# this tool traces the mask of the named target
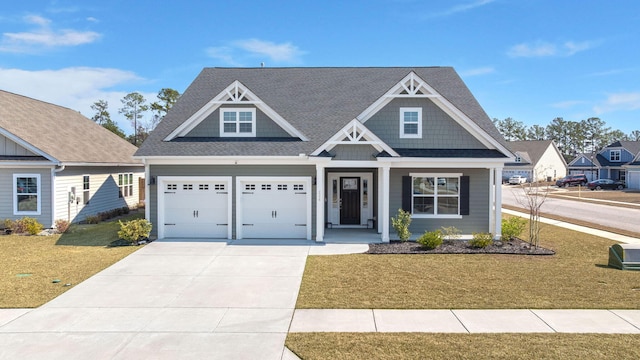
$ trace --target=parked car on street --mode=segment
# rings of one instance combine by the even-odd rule
[[[622,190],[625,186],[624,182],[620,181],[616,181],[609,179],[600,179],[598,180],[592,181],[587,184],[588,188],[593,191],[593,190],[612,189]]]
[[[574,185],[583,185],[581,186],[587,185],[588,181],[586,175],[582,174],[577,174],[575,175],[569,175],[556,181],[556,186],[561,187],[568,187]]]
[[[527,178],[521,175],[513,175],[508,179],[509,184],[523,184],[527,182]]]

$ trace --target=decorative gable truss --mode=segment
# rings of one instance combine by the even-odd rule
[[[170,141],[176,138],[185,136],[210,115],[219,108],[224,105],[253,105],[264,113],[290,135],[308,142],[308,138],[295,128],[281,116],[264,102],[244,85],[240,82],[236,80],[230,85],[196,112],[177,128],[166,137],[163,141]]]
[[[489,148],[497,149],[506,154],[512,153],[502,145],[460,110],[412,71],[386,93],[355,118],[364,123],[393,100],[397,98],[429,98],[437,106],[458,123],[483,144]]]
[[[316,156],[325,151],[329,151],[338,145],[370,145],[380,152],[386,151],[390,156],[399,156],[396,152],[362,124],[358,119],[354,119],[340,130],[326,142],[312,153],[311,155]]]

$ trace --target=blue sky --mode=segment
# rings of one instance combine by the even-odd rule
[[[89,118],[94,114],[89,105],[99,99],[108,100],[112,117],[130,134],[133,128],[118,114],[121,98],[129,92],[139,91],[151,102],[161,88],[170,87],[182,93],[203,67],[257,67],[263,62],[269,67],[314,66],[454,66],[491,118],[511,117],[528,125],[546,125],[556,117],[577,121],[591,117],[600,117],[611,127],[628,133],[640,127],[640,0],[428,0],[306,1],[103,1],[5,1],[0,14],[0,89],[17,93],[76,109]]]

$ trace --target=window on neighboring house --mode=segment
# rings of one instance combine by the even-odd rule
[[[133,196],[133,173],[122,173],[118,175],[119,196],[120,198]]]
[[[520,156],[518,155],[516,155],[515,160],[516,163],[520,163],[522,160]]]
[[[400,138],[422,138],[422,108],[400,108]]]
[[[41,211],[41,193],[40,174],[14,174],[13,178],[14,180],[14,215],[40,215]]]
[[[220,137],[256,137],[256,111],[252,108],[227,108],[225,109],[220,109]]]
[[[84,175],[83,178],[83,201],[85,205],[89,204],[90,194],[90,176],[88,175]]]
[[[614,161],[617,162],[621,161],[621,151],[619,150],[610,150],[610,161]]]
[[[456,174],[433,175],[427,174],[412,175],[412,215],[418,217],[445,216],[456,216],[460,215],[460,176]]]

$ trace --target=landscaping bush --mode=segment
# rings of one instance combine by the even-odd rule
[[[493,242],[493,238],[492,234],[488,233],[473,233],[473,237],[471,241],[469,242],[472,247],[480,248],[484,248],[492,244]]]
[[[502,220],[502,229],[501,233],[503,241],[508,241],[514,238],[519,236],[524,230],[526,226],[527,222],[525,219],[518,217],[514,216]]]
[[[400,240],[404,242],[410,238],[411,234],[409,231],[409,226],[412,220],[411,218],[411,214],[401,209],[398,209],[397,217],[392,217],[391,219],[393,228],[394,228]]]
[[[59,219],[55,221],[55,226],[56,230],[60,233],[64,233],[68,230],[70,225],[69,221],[63,219]]]
[[[10,219],[7,218],[2,221],[2,228],[6,230],[7,229],[12,230],[14,221]]]
[[[124,222],[118,221],[120,225],[120,230],[118,233],[119,238],[134,244],[141,240],[147,239],[149,236],[152,229],[151,223],[145,219],[138,219]]]
[[[43,225],[38,222],[35,218],[25,217],[21,219],[13,221],[12,230],[14,234],[23,234],[36,235],[43,230]]]
[[[122,214],[125,215],[130,213],[130,208],[127,206],[125,206],[121,208],[122,210]]]
[[[461,231],[454,226],[449,226],[451,227],[441,227],[442,234],[445,240],[459,240],[461,237]]]
[[[443,234],[441,230],[437,230],[433,231],[427,231],[422,235],[418,238],[417,242],[425,248],[430,249],[434,249],[442,244],[443,240]]]
[[[96,215],[91,215],[86,217],[84,221],[88,224],[98,224],[104,218],[100,215],[104,213],[100,213]]]

